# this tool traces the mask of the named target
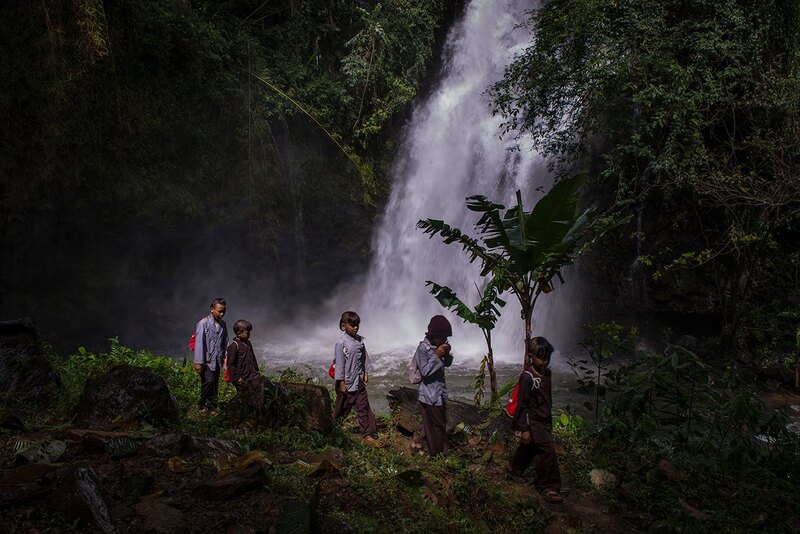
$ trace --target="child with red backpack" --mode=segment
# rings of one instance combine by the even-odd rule
[[[552,435],[552,409],[551,372],[548,368],[554,348],[544,337],[535,337],[530,340],[525,360],[525,367],[519,378],[517,386],[518,396],[511,424],[511,428],[519,439],[519,444],[513,457],[505,468],[510,476],[521,477],[529,465],[534,462],[536,475],[535,483],[545,501],[557,503],[563,500],[560,494],[561,478]]]
[[[226,311],[226,301],[221,298],[217,298],[212,301],[209,314],[197,323],[195,333],[190,343],[194,343],[194,367],[200,378],[201,384],[200,398],[198,404],[201,415],[205,415],[211,407],[213,416],[217,400],[220,373],[222,369],[228,337],[226,325],[222,318]]]
[[[366,389],[371,369],[371,362],[363,341],[363,337],[358,334],[360,323],[360,317],[354,311],[345,311],[340,318],[339,328],[344,332],[334,347],[334,362],[332,366],[335,380],[336,398],[333,416],[334,420],[346,417],[355,406],[360,429],[364,440],[373,445],[378,445],[378,438],[376,422],[370,406]]]

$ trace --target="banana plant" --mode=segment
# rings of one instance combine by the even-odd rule
[[[557,277],[563,285],[562,269],[571,263],[590,243],[586,238],[593,207],[579,213],[577,205],[577,192],[582,179],[581,174],[558,181],[544,197],[538,201],[530,212],[525,212],[520,191],[516,191],[516,204],[507,210],[504,205],[493,202],[481,195],[466,198],[467,209],[482,214],[475,225],[478,240],[441,220],[427,219],[418,221],[417,226],[432,237],[440,235],[445,244],[459,243],[471,262],[480,260],[482,277],[491,275],[501,293],[509,290],[517,298],[521,307],[521,316],[525,324],[525,348],[530,340],[534,307],[542,293],[549,293],[553,288],[553,279]]]
[[[491,403],[497,402],[498,396],[497,380],[495,371],[491,335],[492,331],[500,314],[500,308],[505,306],[506,302],[500,298],[501,289],[498,279],[492,278],[482,292],[476,285],[479,301],[472,309],[460,299],[454,291],[447,286],[443,286],[431,281],[426,281],[426,285],[431,287],[430,292],[444,308],[454,311],[464,322],[477,325],[482,331],[487,347],[487,353],[483,360],[476,381],[475,404],[479,404],[483,393],[484,371],[488,368],[490,381]]]

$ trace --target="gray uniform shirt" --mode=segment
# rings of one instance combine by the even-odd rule
[[[213,371],[221,368],[228,339],[226,327],[224,321],[215,322],[212,316],[210,315],[200,320],[196,326],[196,332],[194,358],[194,363],[206,365]]]
[[[371,372],[371,362],[363,341],[363,337],[357,335],[353,337],[345,333],[341,337],[335,346],[334,352],[335,366],[335,380],[344,380],[344,381],[349,392],[356,392],[363,383],[363,376],[365,372]]]
[[[443,358],[439,358],[435,353],[436,349],[426,337],[419,344],[415,354],[416,363],[422,377],[422,381],[419,385],[419,401],[425,404],[437,406],[442,406],[447,400],[447,392],[444,367],[448,367],[452,364],[453,358],[452,354],[449,354]]]

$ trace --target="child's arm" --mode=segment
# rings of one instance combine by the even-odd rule
[[[431,356],[421,343],[417,350],[415,357],[417,361],[417,365],[420,372],[421,376],[426,377],[434,373],[443,367],[444,363],[441,358],[435,355]]]
[[[233,383],[237,383],[240,378],[238,374],[238,359],[239,361],[238,352],[238,348],[237,343],[233,342],[228,346],[226,353],[227,365],[230,381]]]
[[[205,359],[205,346],[206,342],[205,337],[205,327],[204,327],[206,319],[199,321],[196,328],[194,358],[194,365],[195,371],[199,373],[204,365],[206,364]]]

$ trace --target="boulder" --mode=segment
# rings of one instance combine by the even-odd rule
[[[53,385],[58,385],[58,378],[44,352],[38,331],[29,318],[18,320],[0,322],[0,399],[9,405],[21,410],[29,410],[49,400]]]
[[[299,407],[304,426],[308,430],[313,430],[329,435],[333,428],[332,407],[328,389],[322,386],[310,384],[288,383],[286,387],[289,392],[289,402],[292,407]]]
[[[272,427],[277,425],[285,414],[285,410],[288,403],[288,392],[281,386],[264,377],[257,381],[246,383],[240,386],[236,396],[224,406],[226,420],[235,423],[247,421],[266,427]]]
[[[288,422],[296,423],[298,419],[306,430],[312,430],[327,434],[333,430],[332,410],[329,392],[325,387],[311,384],[287,383],[275,383],[263,377],[260,381],[244,385],[233,399],[225,405],[225,419],[235,424],[244,421],[267,427],[274,427]]]
[[[267,474],[265,470],[265,465],[259,462],[251,465],[240,471],[221,476],[211,481],[200,484],[192,491],[192,496],[206,500],[225,501],[244,493],[264,487],[267,481]]]
[[[154,425],[160,425],[177,423],[179,419],[179,412],[176,400],[169,390],[164,380],[150,370],[124,364],[113,368],[106,374],[94,380],[87,381],[75,415],[76,421],[87,428],[108,428],[119,422],[139,422],[145,420]]]

